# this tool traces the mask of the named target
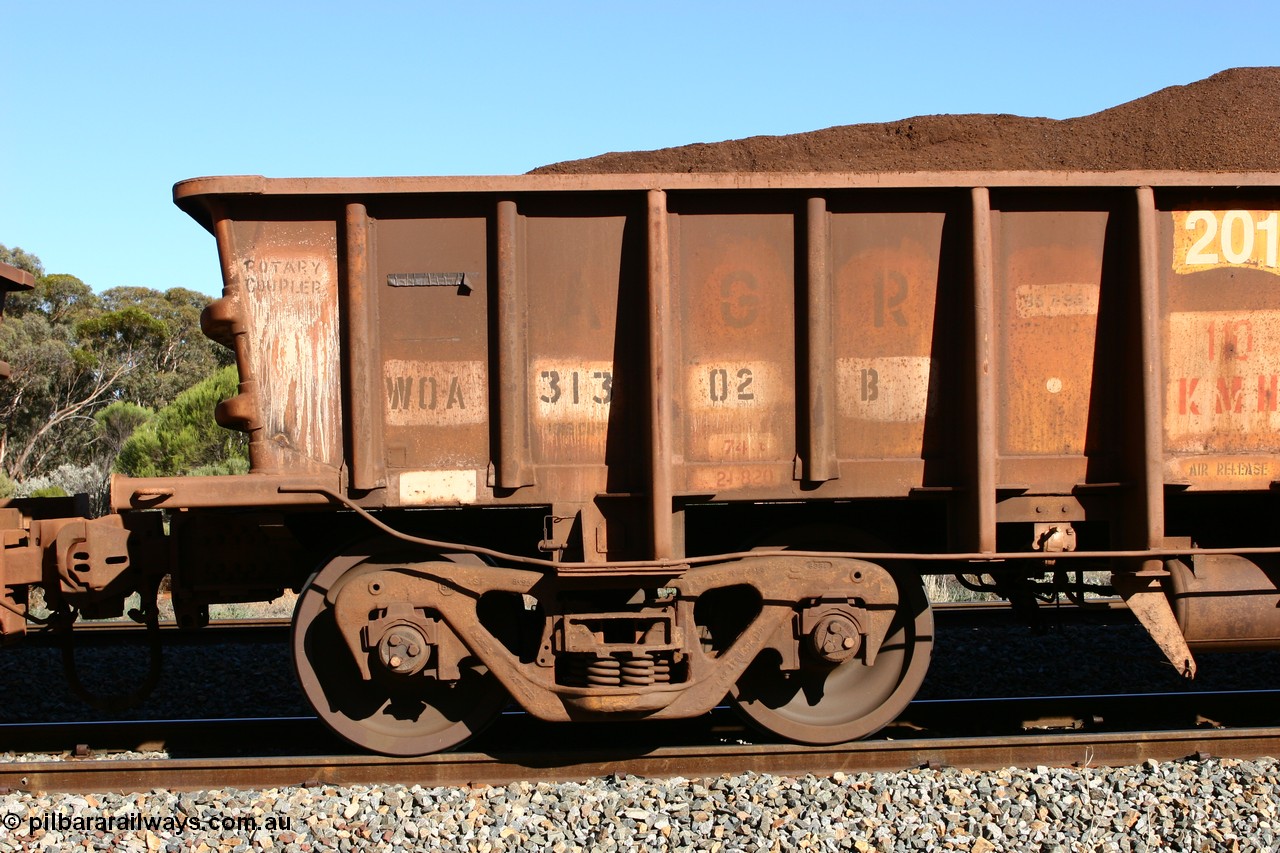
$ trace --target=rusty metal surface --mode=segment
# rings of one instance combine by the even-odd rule
[[[223,263],[224,295],[207,309],[203,323],[206,333],[225,343],[231,338],[240,370],[241,394],[220,406],[220,423],[250,432],[250,459],[255,471],[309,473],[340,467],[343,459],[339,350],[337,221],[312,221],[296,216],[292,218],[241,222],[221,219],[218,226],[219,248]]]
[[[462,665],[465,648],[448,627],[461,619],[428,626],[431,645],[419,634],[420,648],[413,653],[420,656],[429,651],[437,672],[419,677],[417,690],[405,690],[406,679],[389,670],[389,655],[375,655],[377,672],[372,674],[359,638],[346,636],[348,620],[342,606],[358,595],[385,592],[385,598],[375,598],[375,604],[385,605],[393,595],[391,572],[361,571],[359,554],[333,560],[304,590],[296,609],[292,637],[296,667],[303,692],[323,722],[336,733],[363,748],[390,755],[416,755],[452,748],[492,722],[510,701],[502,683],[481,666]],[[391,604],[391,632],[379,631],[379,620],[368,624],[369,610],[355,627],[356,633],[372,632],[371,639],[387,652],[386,633],[415,631],[426,621],[402,600]],[[483,564],[468,555],[460,555],[458,569],[465,579],[458,585],[473,589],[481,587],[470,574]],[[473,612],[464,624],[479,626]],[[398,637],[391,641],[396,646],[406,646]],[[442,583],[435,591],[441,594],[446,588]]]
[[[1210,651],[1229,651],[1256,648],[1274,648],[1280,641],[1280,591],[1277,587],[1280,565],[1275,560],[1264,557],[1249,559],[1234,555],[1198,556],[1188,561],[1170,561],[1165,564],[1170,573],[1169,596],[1178,625],[1192,649]]]
[[[232,316],[247,394],[242,419],[254,434],[255,472],[336,470],[346,459],[350,488],[369,492],[379,506],[551,505],[553,515],[579,518],[578,542],[554,538],[547,546],[590,562],[682,555],[684,538],[678,501],[904,497],[922,489],[942,494],[957,520],[951,537],[960,550],[996,553],[1001,493],[1058,494],[1120,486],[1138,470],[1226,471],[1191,488],[1262,488],[1280,445],[1269,419],[1269,372],[1248,376],[1249,398],[1237,373],[1192,376],[1201,346],[1186,344],[1186,324],[1217,320],[1231,366],[1267,349],[1266,312],[1247,319],[1176,310],[1183,278],[1268,276],[1274,232],[1265,203],[1274,174],[1229,176],[1251,206],[1187,211],[1188,192],[1214,199],[1228,177],[1177,173],[930,175],[537,176],[457,179],[195,179],[175,187],[177,200],[218,232],[228,279],[221,313]],[[1183,404],[1190,419],[1167,418],[1161,442],[1127,416],[1138,383],[1148,412]],[[1117,543],[1158,547],[1164,535],[1157,482],[1146,482],[1145,542],[1126,532]],[[334,313],[343,276],[353,323],[366,331],[338,351]],[[1211,254],[1186,232],[1212,220],[1227,235],[1226,249]],[[647,531],[632,508],[605,510],[602,497],[648,495]],[[1240,423],[1209,417],[1209,390],[1219,385],[1236,394],[1225,404]],[[1158,310],[1164,342],[1134,349],[1152,323],[1133,309]],[[972,304],[972,333],[956,334],[941,317]],[[1250,278],[1232,295],[1196,299],[1248,301],[1257,288]],[[1171,366],[1161,383],[1133,357]],[[268,305],[276,322],[297,323],[297,335],[265,323]],[[632,463],[636,447],[649,446],[647,471]],[[1127,193],[1137,188],[1137,227]]]
[[[18,291],[29,290],[34,286],[35,276],[26,270],[0,261],[0,291]]]
[[[12,265],[0,262],[0,315],[3,314],[5,300],[8,292],[29,290],[34,286],[35,278],[30,272]],[[0,378],[7,378],[11,372],[10,365],[4,361],[0,361]],[[3,615],[0,619],[5,619]]]
[[[961,539],[974,550],[989,553],[996,551],[996,526],[998,430],[997,424],[995,370],[996,349],[994,307],[993,228],[990,190],[985,185],[970,189],[970,277],[973,309],[972,356],[967,360],[973,388],[972,415],[965,432],[972,435],[973,444],[960,450],[960,467],[965,473],[969,505],[964,508],[969,529],[961,532]]]
[[[836,187],[887,188],[1054,187],[1112,188],[1117,187],[1273,187],[1280,182],[1280,172],[1121,171],[1111,172],[1000,171],[950,172],[799,173],[777,172],[664,174],[660,173],[433,177],[273,178],[256,175],[197,177],[178,182],[174,188],[174,200],[184,209],[202,214],[201,222],[212,225],[199,196],[222,195],[267,196],[280,195],[331,196],[357,194],[480,193],[523,191],[645,191],[658,187],[676,190],[812,189]]]
[[[200,508],[279,506],[324,506],[330,503],[326,498],[307,489],[328,489],[337,486],[337,476],[311,478],[293,475],[281,476],[260,475],[171,478],[135,478],[113,473],[110,483],[112,507],[116,510],[169,508],[173,507]]]
[[[1172,608],[1164,586],[1168,575],[1158,560],[1144,561],[1144,568],[1138,572],[1116,572],[1111,581],[1129,609],[1146,629],[1176,671],[1187,678],[1194,678],[1197,665]]]
[[[112,500],[117,509],[340,506],[420,551],[399,569],[347,566],[361,578],[316,605],[316,620],[333,616],[361,678],[383,671],[453,684],[468,653],[535,715],[561,720],[613,713],[698,714],[730,689],[759,688],[779,673],[842,670],[845,639],[870,669],[884,630],[858,630],[867,607],[891,618],[903,599],[862,595],[831,573],[856,553],[916,583],[926,561],[1018,579],[1091,563],[1113,571],[1117,588],[1180,670],[1195,671],[1187,642],[1231,639],[1205,601],[1275,594],[1271,577],[1222,570],[1178,626],[1159,578],[1164,557],[1280,552],[1267,503],[1280,459],[1280,296],[1269,286],[1280,271],[1280,174],[1050,173],[748,174],[271,180],[252,176],[196,179],[175,186],[175,200],[218,237],[226,290],[204,317],[207,333],[236,350],[242,393],[219,408],[220,421],[250,433],[251,475],[196,484],[181,480],[116,481]],[[804,533],[766,553],[748,550],[798,514],[779,507],[801,504],[855,533],[845,548],[804,550]],[[731,586],[761,599],[758,613],[741,604],[735,641],[709,656],[716,622],[693,609]],[[486,595],[521,599],[526,648],[486,626],[477,602]],[[316,524],[296,534],[321,562],[345,545]],[[505,530],[496,507],[540,513],[542,523]],[[798,725],[843,730],[805,701]],[[781,661],[752,684],[746,669],[766,649]],[[490,567],[441,564],[444,552],[494,559]],[[1250,641],[1280,644],[1280,634],[1260,615]],[[395,600],[386,608],[356,587],[368,580]],[[1234,515],[1227,494],[1252,500]]]
[[[343,347],[350,355],[343,378],[352,422],[352,441],[348,454],[352,490],[368,490],[385,486],[385,463],[383,437],[375,418],[380,390],[381,366],[375,352],[365,343],[377,340],[376,318],[372,312],[372,283],[370,277],[370,225],[365,205],[355,203],[347,205],[345,218],[346,252],[346,275],[341,292],[340,308],[346,316],[342,325]]]
[[[807,323],[806,377],[807,383],[807,418],[797,424],[797,434],[804,430],[803,479],[813,482],[823,482],[840,476],[836,445],[836,410],[837,406],[835,361],[834,287],[831,271],[831,222],[825,198],[815,196],[806,200],[807,275],[804,311]]]
[[[291,622],[289,617],[239,617],[214,620],[200,630],[183,630],[174,620],[161,620],[159,626],[170,642],[209,644],[232,642],[253,642],[287,640]],[[948,628],[984,628],[1022,624],[1025,619],[1002,600],[985,601],[935,602],[932,606],[935,623]],[[1121,598],[1090,600],[1089,607],[1083,608],[1067,603],[1054,603],[1048,614],[1055,624],[1127,624],[1132,618]],[[136,635],[146,630],[146,626],[132,621],[113,621],[99,620],[82,623],[75,628],[91,643],[136,640]],[[36,626],[27,632],[26,643],[48,642],[54,633],[48,626]]]
[[[1011,210],[1000,215],[997,256],[999,358],[996,383],[999,390],[996,411],[1005,412],[999,426],[1000,465],[997,482],[1033,484],[1041,491],[1069,494],[1076,483],[1087,482],[1086,438],[1091,411],[1112,412],[1109,396],[1095,393],[1095,356],[1108,210]],[[1100,445],[1112,431],[1093,438]]]
[[[796,400],[795,351],[795,211],[764,208],[743,215],[718,206],[708,209],[676,209],[673,232],[673,273],[680,286],[672,301],[677,317],[677,364],[672,393],[683,409],[672,452],[685,463],[676,467],[677,491],[696,494],[722,494],[747,491],[778,492],[793,481]]]
[[[642,713],[646,720],[694,716],[714,708],[763,649],[777,647],[785,660],[793,656],[792,602],[830,601],[843,610],[856,599],[863,645],[848,671],[867,671],[879,688],[892,695],[898,683],[909,683],[894,712],[909,700],[924,673],[932,637],[932,619],[927,603],[900,592],[892,576],[875,565],[852,560],[754,559],[734,565],[697,568],[667,582],[671,593],[664,605],[617,611],[577,610],[576,583],[534,572],[452,562],[405,562],[392,553],[344,557],[329,565],[314,582],[334,607],[330,619],[346,646],[345,650],[371,692],[378,692],[376,663],[370,647],[378,636],[369,618],[404,603],[416,611],[437,614],[460,638],[459,654],[474,654],[528,712],[547,720],[587,719],[605,713]],[[509,625],[484,620],[477,602],[492,591],[535,597],[550,621],[538,666],[527,665],[521,648],[511,648],[498,634]],[[692,607],[701,598],[719,589],[750,585],[763,603],[757,616],[746,614],[741,632],[713,651],[697,636]],[[588,652],[595,661],[650,659],[655,651],[673,653],[673,671],[665,680],[625,678],[582,683],[565,677],[564,659]],[[606,641],[603,628],[569,633],[573,616],[588,622],[662,622],[666,628],[656,642],[648,637]],[[914,607],[906,620],[916,631],[898,629],[891,659],[879,667],[877,653],[896,623],[900,600],[910,597]],[[318,680],[351,664],[328,657],[314,661]],[[893,712],[864,711],[873,720],[859,736],[890,721]],[[320,609],[298,631],[322,624]],[[373,726],[378,721],[371,715],[359,723]],[[447,659],[442,645],[434,659]]]
[[[1161,380],[1164,359],[1160,344],[1159,269],[1157,258],[1157,210],[1154,190],[1149,186],[1138,186],[1133,195],[1135,227],[1132,267],[1137,275],[1138,292],[1140,383],[1140,406],[1129,406],[1128,413],[1136,411],[1142,435],[1131,435],[1125,449],[1132,459],[1124,475],[1128,481],[1137,483],[1142,506],[1133,508],[1128,519],[1122,518],[1122,532],[1126,541],[1138,546],[1154,548],[1162,544],[1165,533],[1165,498],[1161,470],[1164,452],[1161,440],[1160,406],[1164,395]]]
[[[942,391],[950,375],[944,360],[934,357],[957,344],[942,316],[949,314],[948,296],[940,281],[940,269],[948,262],[943,230],[947,215],[945,202],[936,199],[915,209],[879,210],[868,206],[834,205],[827,212],[830,246],[827,262],[831,269],[834,327],[831,331],[835,378],[829,428],[834,434],[840,473],[867,491],[897,490],[944,482],[942,477],[926,475],[925,459],[935,462],[954,450],[937,428],[937,421],[951,410],[953,402]],[[811,296],[808,307],[811,318],[822,296]],[[811,339],[808,343],[810,357],[823,349]]]
[[[1280,273],[1280,199],[1273,193],[1242,192],[1192,195],[1180,198],[1160,228],[1161,254],[1171,260],[1161,265],[1163,346],[1165,360],[1164,441],[1168,452],[1163,473],[1166,482],[1184,484],[1191,490],[1233,490],[1266,488],[1280,478],[1276,463],[1280,448],[1280,395],[1276,381],[1280,370],[1280,303],[1273,286]]]
[[[673,451],[676,414],[673,410],[673,395],[675,366],[671,340],[677,320],[674,316],[671,292],[671,236],[666,192],[653,188],[646,195],[646,264],[647,342],[646,389],[649,439],[647,460],[651,556],[656,559],[678,558],[681,554],[673,528],[672,507],[674,476],[669,462]]]

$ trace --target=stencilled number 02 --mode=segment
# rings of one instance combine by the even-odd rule
[[[709,373],[709,397],[712,402],[724,402],[730,399],[731,393],[737,401],[751,401],[755,399],[754,391],[750,390],[754,380],[752,369],[744,367],[736,371],[732,380],[728,368],[712,368]]]

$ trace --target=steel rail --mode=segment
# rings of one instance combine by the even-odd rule
[[[588,736],[575,736],[567,747],[553,751],[528,746],[559,741],[555,726],[517,715],[473,743],[476,750],[406,759],[342,754],[344,746],[312,718],[0,725],[0,740],[36,747],[82,741],[142,751],[166,748],[189,757],[109,760],[93,758],[87,743],[72,750],[72,759],[0,763],[0,789],[87,791],[168,789],[191,790],[213,787],[250,788],[287,785],[400,783],[430,785],[505,784],[514,781],[562,781],[612,774],[699,777],[750,771],[782,775],[896,771],[921,766],[945,765],[978,769],[1011,766],[1097,766],[1180,759],[1194,754],[1247,759],[1280,751],[1280,727],[1275,726],[1277,691],[921,701],[913,703],[901,720],[875,740],[825,747],[735,741],[744,731],[729,713],[700,720],[696,742],[672,745],[675,723],[625,728],[598,723]],[[1212,724],[1200,712],[1230,714],[1234,728],[1194,728]],[[1082,724],[1133,727],[1118,731],[1071,731]],[[255,755],[255,743],[268,743],[289,755]],[[953,734],[960,718],[979,722],[962,724],[972,733],[962,738]]]
[[[1091,728],[1096,731],[1146,727],[1179,728],[1214,719],[1231,726],[1280,725],[1280,690],[1242,690],[1049,696],[916,699],[876,740],[929,736],[950,737],[1013,733],[1031,729]],[[169,751],[174,757],[211,756],[248,751],[300,754],[351,747],[329,732],[314,714],[301,716],[15,722],[0,723],[0,751],[35,753],[68,753],[85,758],[94,751]],[[554,743],[566,726],[572,726],[578,748],[611,743],[621,724],[612,722],[545,723],[512,706],[499,723],[470,743],[481,751],[506,751],[525,743]],[[729,738],[760,739],[729,706],[721,706],[706,716],[650,722],[628,728],[630,740],[655,746],[719,742]]]
[[[503,785],[518,781],[572,781],[617,774],[656,778],[702,778],[750,772],[789,776],[812,774],[894,772],[915,768],[949,766],[970,769],[995,769],[1013,766],[1099,767],[1196,758],[1253,758],[1280,751],[1280,727],[1201,731],[1149,731],[1097,734],[1029,734],[1020,736],[861,742],[829,747],[765,744],[669,747],[631,755],[623,743],[614,749],[573,750],[551,755],[543,751],[510,752],[498,755],[464,752],[405,759],[371,756],[329,755],[299,757],[53,761],[0,764],[0,789],[80,793],[163,789],[184,791],[231,787],[245,789],[291,786],[402,784],[428,786]]]

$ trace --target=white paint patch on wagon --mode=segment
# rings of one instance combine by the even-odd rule
[[[1280,211],[1234,209],[1230,210],[1172,210],[1173,254],[1172,269],[1182,275],[1219,268],[1250,268],[1280,276]]]
[[[614,391],[613,363],[609,361],[573,361],[538,359],[533,362],[532,383],[533,412],[535,421],[552,424],[570,423],[595,424],[602,428],[607,424]]]
[[[932,360],[929,356],[888,356],[871,358],[842,358],[837,360],[837,391],[841,416],[868,421],[913,423],[924,420],[929,406],[929,388]]]
[[[389,426],[456,426],[484,423],[488,418],[488,394],[487,369],[484,361],[430,361],[389,359],[384,362],[383,378],[384,412]]]
[[[402,472],[399,476],[400,504],[405,505],[454,505],[475,503],[478,498],[478,479],[476,469],[458,469],[454,470],[434,470]]]
[[[340,363],[335,235],[323,225],[300,224],[277,234],[268,226],[241,245],[237,272],[248,309],[252,353],[250,358],[268,442],[321,463],[337,465],[341,457]],[[294,464],[285,458],[280,464]]]
[[[691,410],[701,413],[714,413],[735,410],[765,409],[775,406],[783,399],[790,400],[790,395],[783,397],[780,376],[782,375],[777,366],[768,362],[726,360],[722,362],[700,362],[689,365],[686,374],[686,401]]]
[[[1167,317],[1165,360],[1165,432],[1169,451],[1192,453],[1223,452],[1280,448],[1280,309],[1278,310],[1174,312]]]

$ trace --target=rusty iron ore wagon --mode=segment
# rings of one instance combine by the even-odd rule
[[[114,480],[114,516],[11,543],[5,579],[18,606],[22,584],[41,582],[100,612],[127,590],[151,591],[167,572],[180,619],[199,625],[210,602],[269,599],[298,588],[293,651],[302,686],[320,717],[352,742],[390,754],[417,754],[457,745],[512,701],[543,720],[675,718],[702,714],[728,696],[756,726],[797,741],[826,744],[862,737],[889,722],[913,696],[926,671],[934,635],[922,576],[955,573],[1026,606],[1046,592],[1117,591],[1181,673],[1194,674],[1194,652],[1280,645],[1277,503],[1280,452],[1280,174],[982,172],[848,175],[791,173],[351,179],[199,178],[175,186],[176,203],[216,236],[226,290],[204,315],[205,332],[234,350],[242,384],[216,417],[250,436],[251,473],[240,477]],[[24,570],[17,551],[46,552]]]

